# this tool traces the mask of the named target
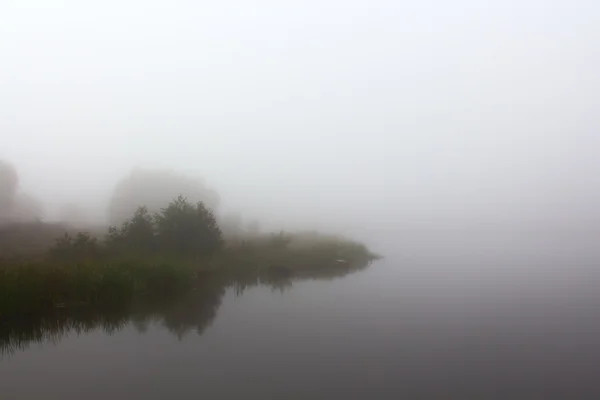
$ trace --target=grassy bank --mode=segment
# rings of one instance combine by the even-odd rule
[[[0,268],[0,318],[10,315],[35,312],[40,309],[57,308],[76,305],[111,304],[124,303],[130,301],[136,293],[141,294],[149,292],[157,294],[183,288],[188,284],[192,275],[191,266],[184,264],[117,262],[97,262],[75,263],[38,262],[4,267]]]
[[[17,315],[34,314],[42,310],[84,306],[99,306],[125,305],[145,296],[163,296],[187,290],[198,285],[207,272],[219,276],[219,280],[229,282],[283,280],[295,277],[335,277],[363,267],[376,257],[363,245],[340,237],[321,235],[314,232],[290,234],[285,232],[247,235],[243,233],[225,240],[212,212],[201,203],[194,205],[179,197],[160,213],[153,216],[141,206],[132,218],[119,227],[111,227],[105,236],[82,233],[62,235],[42,256],[36,251],[33,256],[0,260],[0,320]],[[38,229],[45,235],[56,227]],[[28,234],[35,232],[35,226],[26,226]]]
[[[344,240],[329,241],[324,239],[308,245],[298,245],[292,241],[284,246],[270,244],[260,240],[250,241],[226,247],[212,256],[193,260],[158,254],[150,256],[109,257],[81,260],[58,260],[50,258],[40,261],[0,264],[0,319],[11,315],[33,313],[43,309],[71,307],[85,305],[103,305],[126,304],[144,295],[166,295],[178,291],[182,291],[198,284],[206,272],[220,274],[223,280],[235,281],[248,280],[265,281],[297,277],[335,277],[363,267],[376,257],[361,245]]]

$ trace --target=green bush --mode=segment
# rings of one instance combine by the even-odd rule
[[[186,257],[195,257],[213,255],[221,249],[223,244],[222,234],[213,212],[200,202],[194,205],[181,196],[176,199],[170,205],[155,216],[155,222],[158,244],[162,251]]]

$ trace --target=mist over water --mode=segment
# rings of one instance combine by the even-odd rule
[[[600,298],[597,291],[599,252],[591,243],[558,235],[513,233],[503,236],[481,232],[460,237],[457,233],[429,231],[426,237],[414,239],[394,248],[395,237],[372,237],[372,245],[387,249],[387,257],[364,270],[335,280],[301,280],[280,288],[250,285],[238,297],[232,287],[217,297],[201,296],[189,305],[170,306],[164,323],[157,319],[140,332],[131,321],[109,335],[99,327],[83,335],[69,334],[55,344],[33,345],[2,360],[0,366],[2,389],[8,398],[49,394],[73,399],[83,390],[92,398],[135,396],[146,398],[209,396],[220,399],[253,396],[300,398],[361,397],[376,393],[379,398],[397,398],[402,395],[423,396],[482,396],[488,398],[563,398],[569,396],[592,398],[598,389],[594,371],[600,366],[598,345]],[[177,321],[199,321],[203,328],[178,335]],[[60,360],[61,368],[45,369],[54,360]]]
[[[143,203],[154,213],[179,194],[210,205],[225,233],[309,230],[342,234],[365,243],[385,258],[364,269],[332,280],[325,276],[286,282],[254,282],[236,296],[236,286],[218,285],[185,301],[142,305],[137,309],[47,316],[48,331],[61,334],[38,345],[30,320],[11,326],[11,343],[28,343],[0,359],[0,398],[123,398],[399,398],[403,395],[428,398],[597,398],[600,361],[600,186],[599,131],[600,87],[600,6],[591,0],[424,1],[409,4],[390,0],[218,2],[111,0],[96,3],[7,0],[0,8],[0,57],[0,255],[46,246],[64,228],[104,233]],[[39,242],[10,230],[14,227],[48,232]]]

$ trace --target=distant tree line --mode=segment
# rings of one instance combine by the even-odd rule
[[[8,162],[0,160],[0,224],[19,222],[27,222],[34,221],[41,218],[43,213],[42,207],[40,203],[30,195],[19,191],[19,178],[16,168]]]
[[[201,202],[209,209],[216,211],[219,205],[220,199],[218,193],[206,185],[201,177],[188,176],[170,170],[134,168],[130,174],[117,183],[108,207],[108,215],[109,223],[113,225],[120,225],[129,219],[141,204],[145,205],[151,214],[159,213],[168,202],[180,195],[194,203]]]

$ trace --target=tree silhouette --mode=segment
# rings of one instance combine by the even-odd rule
[[[9,218],[12,212],[14,206],[15,198],[18,186],[18,176],[15,168],[10,164],[4,161],[0,160],[0,220]]]
[[[162,208],[167,207],[170,201],[181,194],[194,203],[200,201],[212,210],[216,210],[219,203],[219,196],[215,191],[207,187],[202,179],[183,175],[169,170],[157,170],[135,169],[116,185],[108,209],[109,223],[118,226],[130,218],[140,205],[145,205],[151,214],[160,212]]]
[[[192,257],[212,255],[221,248],[223,243],[222,234],[212,211],[201,202],[194,205],[186,200],[183,196],[179,196],[176,200],[172,201],[168,206],[155,216],[158,244],[165,250],[183,256]]]
[[[124,230],[124,235],[127,245],[136,251],[145,252],[150,252],[154,248],[155,242],[154,221],[146,206],[141,206],[136,211],[133,217],[125,227]]]
[[[42,204],[30,195],[19,191],[19,179],[16,169],[10,164],[4,161],[0,160],[0,223],[5,222],[17,222],[34,221],[41,218],[43,213]]]

